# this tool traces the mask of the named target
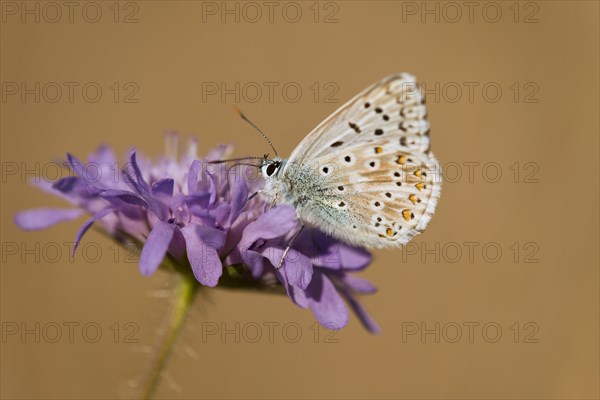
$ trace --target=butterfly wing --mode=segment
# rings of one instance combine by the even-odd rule
[[[307,181],[306,165],[317,178],[311,180],[313,188],[303,192],[312,194],[313,206],[297,208],[300,218],[349,243],[369,247],[384,247],[401,245],[409,241],[412,237],[425,229],[434,212],[441,189],[441,181],[436,160],[430,151],[429,132],[424,97],[413,76],[406,74],[400,74],[389,77],[366,89],[339,109],[316,128],[301,142],[288,161],[294,173],[284,170],[284,179],[293,180],[300,176]]]
[[[342,106],[321,123],[303,139],[290,156],[289,160],[296,163],[301,163],[306,159],[315,159],[322,155],[330,152],[334,149],[364,140],[364,135],[356,135],[360,133],[367,133],[373,135],[380,133],[378,129],[383,130],[382,136],[387,133],[386,137],[393,135],[397,136],[405,150],[427,152],[429,148],[429,125],[427,118],[425,103],[425,98],[416,81],[415,77],[409,74],[403,73],[390,76],[372,85],[361,92]]]

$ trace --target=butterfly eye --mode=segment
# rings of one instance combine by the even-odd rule
[[[265,171],[266,175],[270,177],[271,176],[275,173],[278,168],[279,164],[280,163],[271,163],[266,166]]]

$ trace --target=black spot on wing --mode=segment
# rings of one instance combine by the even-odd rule
[[[356,133],[360,133],[361,131],[359,127],[355,123],[349,122],[349,124],[350,128],[354,130]]]

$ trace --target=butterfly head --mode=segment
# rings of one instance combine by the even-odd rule
[[[261,173],[265,179],[273,178],[277,176],[281,170],[283,165],[283,160],[278,157],[273,159],[269,159],[267,155],[265,155],[262,160],[260,165]]]

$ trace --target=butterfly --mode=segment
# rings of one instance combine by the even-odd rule
[[[402,73],[387,77],[362,91],[322,122],[300,142],[288,159],[264,157],[259,166],[266,183],[260,195],[273,205],[286,204],[295,207],[297,217],[302,224],[317,228],[349,244],[369,248],[397,247],[404,244],[426,228],[434,213],[441,191],[441,181],[436,159],[430,149],[429,126],[424,96],[413,75]]]

